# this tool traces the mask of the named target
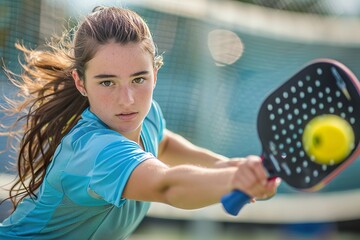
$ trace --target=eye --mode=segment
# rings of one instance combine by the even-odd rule
[[[114,84],[110,81],[102,81],[100,84],[103,86],[108,87],[113,85]]]
[[[146,80],[142,77],[137,78],[133,79],[133,83],[140,84],[141,84]]]

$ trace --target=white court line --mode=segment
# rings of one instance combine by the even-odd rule
[[[355,220],[360,218],[360,189],[355,190],[327,193],[303,193],[279,194],[271,199],[266,201],[259,201],[253,204],[246,205],[240,212],[238,216],[233,217],[225,213],[223,209],[219,204],[198,210],[181,210],[159,203],[152,203],[148,216],[152,217],[182,219],[192,219],[196,218],[222,221],[227,222],[245,222],[268,223],[288,223],[311,222],[335,222],[340,221]]]

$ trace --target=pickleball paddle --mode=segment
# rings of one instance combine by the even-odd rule
[[[268,173],[270,178],[279,177],[290,186],[296,189],[306,191],[315,191],[320,189],[360,155],[360,129],[360,83],[354,74],[344,65],[336,60],[328,59],[316,59],[308,64],[268,96],[260,107],[257,120],[258,135],[262,146],[262,154],[263,164]],[[223,197],[221,201],[226,211],[232,215],[237,215],[241,208],[252,198],[239,190],[235,190]]]

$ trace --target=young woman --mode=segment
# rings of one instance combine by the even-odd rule
[[[15,137],[20,137],[20,148],[18,156],[18,170],[19,178],[10,189],[10,196],[15,208],[14,212],[0,224],[0,239],[127,239],[147,213],[149,202],[160,202],[184,209],[195,209],[218,203],[223,195],[237,188],[255,198],[266,198],[275,194],[279,181],[268,181],[259,156],[230,159],[194,145],[178,135],[166,129],[161,109],[152,98],[157,79],[157,72],[162,64],[162,56],[156,56],[156,50],[148,27],[140,16],[130,10],[113,7],[101,7],[96,9],[78,26],[73,38],[69,34],[60,41],[49,43],[48,50],[30,50],[18,44],[19,49],[25,53],[26,63],[20,79],[10,78],[20,89],[22,101],[11,103],[8,113],[25,112],[25,116],[19,116],[16,124],[25,123]]]

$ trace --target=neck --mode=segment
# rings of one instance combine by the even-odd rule
[[[141,128],[139,128],[139,129],[133,132],[125,134],[121,134],[130,140],[134,141],[135,142],[143,149],[144,149],[143,144],[142,142],[140,132],[141,134]]]

